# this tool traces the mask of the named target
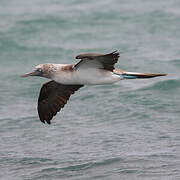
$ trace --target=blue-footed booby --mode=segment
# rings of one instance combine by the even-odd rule
[[[50,64],[52,63],[45,64],[41,64],[36,66],[33,72],[22,75],[22,77],[35,76],[39,76],[47,78],[52,80],[42,85],[40,92],[38,102],[38,112],[41,122],[50,124],[52,119],[64,106],[67,102],[72,94],[74,94],[77,90],[85,85],[93,85],[110,84],[125,79],[153,78],[159,76],[164,76],[167,74],[142,73],[128,72],[120,69],[116,69],[114,66],[118,61],[119,56],[120,56],[118,52],[116,51],[108,54],[90,53],[81,54],[75,57],[81,60],[76,64]]]

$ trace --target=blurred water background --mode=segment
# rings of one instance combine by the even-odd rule
[[[0,139],[0,180],[35,180],[48,179],[90,180],[94,179],[121,180],[176,180],[180,179],[180,63],[180,0],[153,0],[149,1],[141,0],[93,0],[89,1],[77,0],[33,0],[29,1],[19,0],[0,0]],[[117,67],[131,71],[168,73],[168,76],[154,79],[122,81],[114,85],[92,86],[83,88],[71,97],[71,101],[66,106],[53,120],[51,125],[43,124],[39,121],[36,106],[39,91],[42,84],[48,80],[41,78],[33,78],[21,79],[20,75],[31,70],[37,64],[50,62],[59,63],[76,63],[75,56],[83,52],[94,52],[107,53],[116,50],[122,52]]]

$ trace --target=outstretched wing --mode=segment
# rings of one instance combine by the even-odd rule
[[[82,85],[68,85],[60,84],[54,81],[49,81],[43,85],[40,91],[39,97],[38,100],[38,112],[40,120],[44,123],[46,122],[49,124],[51,123],[51,119],[62,109],[60,108],[63,108],[69,99],[72,93],[73,94],[80,88],[84,86]]]
[[[89,61],[92,61],[93,64],[93,61],[96,61],[96,63],[99,63],[102,67],[103,68],[110,71],[113,71],[114,67],[114,64],[117,63],[119,57],[119,53],[116,51],[113,52],[108,54],[104,54],[90,53],[81,54],[77,56],[76,55],[76,59],[81,59],[81,61],[75,65],[76,68],[81,66],[81,65],[86,63],[88,67],[89,64]]]

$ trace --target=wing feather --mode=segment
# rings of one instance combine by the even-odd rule
[[[84,86],[82,85],[66,85],[57,83],[54,81],[49,81],[43,85],[40,91],[39,97],[38,100],[38,112],[40,120],[44,123],[46,122],[49,124],[51,123],[51,119],[62,109],[60,108],[63,108],[69,99],[72,93],[73,94],[80,88]]]
[[[76,55],[76,59],[81,59],[75,66],[76,68],[80,66],[82,63],[86,63],[88,61],[92,60],[96,61],[100,63],[104,69],[111,71],[115,70],[114,69],[115,62],[116,64],[120,55],[117,51],[114,51],[114,52],[107,54],[90,53],[81,54],[77,56]]]

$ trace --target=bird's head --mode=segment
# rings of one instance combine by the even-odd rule
[[[29,73],[27,73],[23,75],[20,76],[22,77],[37,76],[48,78],[51,78],[51,73],[53,69],[53,64],[41,64],[37,65],[33,71]]]

